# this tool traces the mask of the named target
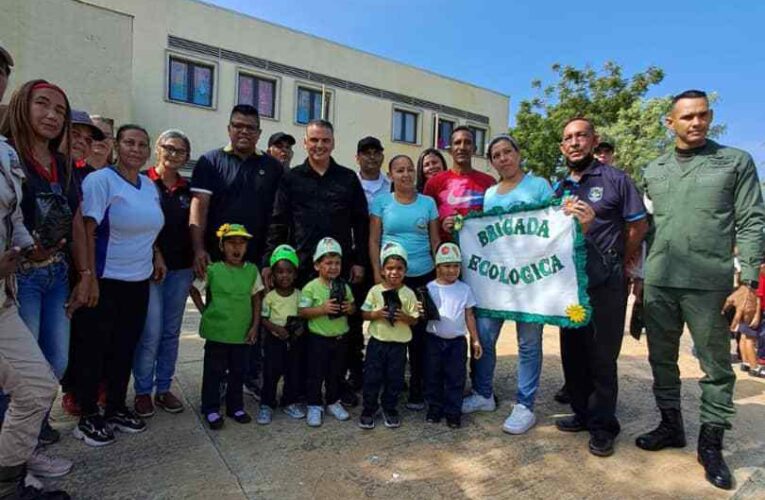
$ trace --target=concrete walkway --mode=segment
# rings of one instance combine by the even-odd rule
[[[196,334],[198,315],[189,309],[184,327],[175,390],[185,398],[187,410],[176,416],[159,411],[149,421],[149,431],[138,435],[118,435],[117,444],[99,449],[90,448],[70,437],[75,420],[62,414],[58,402],[53,412],[54,426],[63,432],[63,440],[48,451],[70,458],[77,464],[70,476],[47,484],[65,488],[76,498],[108,499],[363,498],[633,498],[638,499],[765,498],[765,381],[741,375],[736,388],[737,415],[734,430],[726,435],[725,455],[736,476],[738,490],[729,494],[706,483],[695,455],[698,426],[699,371],[686,334],[681,354],[681,372],[685,383],[683,405],[689,442],[685,449],[650,453],[635,448],[634,436],[653,427],[658,419],[651,391],[651,377],[645,344],[626,335],[620,360],[620,388],[619,415],[623,427],[614,457],[601,460],[587,452],[587,433],[567,434],[556,431],[553,419],[568,410],[551,399],[562,381],[557,329],[547,328],[544,342],[545,356],[541,387],[537,402],[538,425],[523,437],[503,434],[500,426],[512,407],[517,352],[513,325],[508,323],[501,339],[495,384],[500,402],[497,412],[464,417],[462,430],[450,430],[444,425],[424,424],[424,414],[403,410],[403,427],[391,431],[380,425],[370,432],[357,428],[358,408],[352,411],[353,420],[341,423],[329,418],[321,429],[313,429],[278,412],[271,426],[240,425],[228,419],[223,430],[212,433],[203,426],[198,413],[201,382],[202,341]],[[246,395],[248,410],[255,417],[256,403]]]

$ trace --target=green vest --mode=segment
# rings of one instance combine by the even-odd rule
[[[763,256],[765,221],[765,211],[754,162],[749,154],[708,140],[704,148],[687,162],[679,162],[673,149],[650,163],[644,170],[643,185],[646,195],[652,201],[655,230],[655,234],[645,265],[645,281],[648,285],[705,290],[729,290],[733,282],[733,251],[734,243],[738,246],[743,280],[757,280]]]
[[[200,334],[203,338],[217,342],[235,344],[244,344],[247,333],[252,323],[252,294],[260,281],[259,272],[256,266],[247,261],[242,267],[230,266],[222,262],[216,262],[207,267],[207,278],[208,304],[202,315],[200,327]]]

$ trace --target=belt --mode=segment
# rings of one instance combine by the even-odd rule
[[[45,260],[39,261],[34,261],[26,259],[20,263],[18,267],[20,271],[26,271],[30,269],[34,269],[46,267],[56,263],[63,262],[65,258],[65,254],[62,252],[57,252]]]

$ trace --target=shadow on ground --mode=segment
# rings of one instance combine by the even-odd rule
[[[625,336],[620,364],[620,402],[618,411],[623,427],[614,457],[602,460],[587,453],[587,434],[563,434],[554,429],[554,418],[568,411],[551,398],[562,382],[557,329],[546,328],[544,366],[536,410],[538,425],[524,436],[508,436],[499,430],[514,401],[516,354],[513,325],[507,324],[501,338],[495,384],[500,404],[497,412],[466,417],[460,430],[450,430],[444,425],[425,424],[423,414],[402,410],[403,426],[392,431],[381,426],[366,432],[356,426],[359,409],[353,409],[351,422],[336,422],[330,417],[322,428],[313,429],[278,412],[271,426],[241,425],[229,420],[223,430],[212,433],[203,426],[198,411],[201,382],[202,340],[195,334],[199,315],[188,313],[184,326],[175,389],[183,395],[188,407],[179,416],[160,412],[149,420],[149,431],[139,435],[119,435],[117,444],[101,449],[88,448],[68,434],[75,421],[54,408],[54,425],[64,432],[62,442],[48,450],[76,461],[73,473],[53,484],[69,489],[76,498],[110,499],[177,498],[488,498],[633,498],[638,499],[765,498],[765,440],[763,436],[765,417],[765,382],[742,376],[735,391],[738,410],[734,430],[726,435],[726,455],[740,485],[737,492],[723,492],[706,483],[695,456],[700,372],[685,335],[680,360],[684,383],[683,404],[689,443],[685,449],[650,453],[635,448],[634,437],[656,425],[658,417],[653,400],[645,344]],[[255,413],[258,404],[246,397],[249,412]]]

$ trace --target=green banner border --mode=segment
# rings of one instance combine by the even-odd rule
[[[585,318],[583,322],[575,323],[567,316],[554,316],[534,314],[514,311],[502,311],[475,307],[476,316],[521,322],[540,323],[568,328],[578,328],[588,325],[592,315],[592,309],[587,291],[588,285],[588,280],[586,272],[586,253],[585,238],[579,222],[574,220],[574,259],[576,270],[578,299],[585,312]],[[555,198],[548,202],[528,204],[524,203],[514,205],[508,208],[496,207],[487,212],[473,211],[464,216],[459,216],[453,232],[459,245],[459,231],[463,227],[462,221],[469,219],[479,218],[487,216],[496,216],[534,210],[538,210],[560,206],[563,199]]]

